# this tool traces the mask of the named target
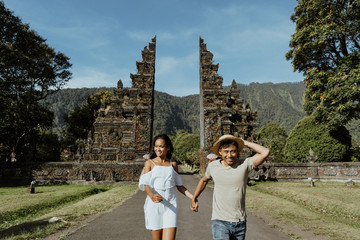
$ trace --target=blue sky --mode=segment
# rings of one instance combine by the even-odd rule
[[[292,71],[291,62],[285,60],[285,54],[289,49],[290,36],[295,30],[295,24],[289,19],[297,4],[297,0],[279,0],[275,1],[261,0],[146,0],[4,0],[6,7],[12,11],[47,41],[50,46],[70,57],[73,77],[66,86],[70,88],[95,87],[116,87],[117,80],[121,79],[125,87],[131,87],[130,73],[137,73],[136,62],[141,60],[141,51],[156,34],[157,39],[155,89],[176,96],[183,96],[199,93],[199,36],[203,37],[208,49],[214,54],[213,63],[219,63],[218,74],[224,78],[223,85],[230,85],[233,79],[238,83],[247,84],[254,82],[298,82],[303,80],[302,74]]]

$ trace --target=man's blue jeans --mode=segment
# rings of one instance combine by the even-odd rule
[[[212,229],[213,239],[216,240],[243,240],[245,239],[246,227],[246,221],[234,222],[230,222],[218,220],[212,220]]]

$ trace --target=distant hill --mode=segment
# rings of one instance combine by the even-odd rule
[[[79,88],[75,89],[63,89],[54,94],[47,97],[45,101],[50,104],[51,108],[54,113],[54,117],[53,130],[56,132],[60,132],[65,125],[63,118],[64,115],[69,113],[74,107],[79,106],[86,102],[86,98],[90,95],[96,93],[100,89],[109,89],[112,93],[112,88]]]
[[[306,88],[302,81],[297,83],[280,83],[276,84],[270,83],[252,83],[249,85],[238,85],[240,92],[240,96],[250,105],[252,110],[257,112],[257,118],[259,126],[260,127],[270,122],[276,122],[289,133],[299,120],[303,118],[305,114],[302,110],[303,94]]]
[[[269,122],[276,122],[289,133],[299,120],[306,116],[302,110],[302,99],[305,89],[305,85],[301,82],[296,83],[252,83],[248,85],[238,84],[238,89],[240,89],[240,96],[245,102],[249,104],[252,110],[257,112],[258,129]],[[154,135],[161,133],[165,133],[173,135],[180,129],[184,129],[189,132],[199,134],[199,94],[182,97],[176,97],[163,92],[155,91],[154,108]],[[54,125],[54,130],[60,133],[65,124],[63,120],[63,115],[68,113],[75,107],[85,103],[87,96],[96,93],[99,89],[108,90],[112,92],[114,88],[82,88],[78,89],[64,89],[53,95],[48,97],[46,100],[51,106],[55,114]],[[353,121],[348,128],[356,140],[360,141],[360,134],[358,126],[360,121]]]

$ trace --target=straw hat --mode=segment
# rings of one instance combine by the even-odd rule
[[[213,146],[212,151],[213,149],[213,153],[220,157],[221,157],[220,153],[219,152],[219,148],[221,144],[221,142],[225,141],[232,140],[236,142],[237,142],[238,146],[238,154],[244,147],[244,142],[243,140],[232,135],[223,135],[217,140]]]

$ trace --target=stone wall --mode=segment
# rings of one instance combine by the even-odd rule
[[[200,164],[201,172],[204,172],[207,161],[206,162],[205,156],[211,152],[212,145],[216,142],[219,137],[225,134],[230,134],[251,141],[257,125],[256,120],[256,113],[251,111],[249,104],[246,104],[243,99],[240,99],[240,90],[238,90],[235,80],[233,80],[230,90],[224,90],[222,84],[223,78],[217,74],[219,66],[218,64],[213,64],[213,54],[208,50],[202,38],[199,39],[200,83],[200,137],[201,155]]]
[[[33,163],[22,164],[16,163],[11,163],[1,164],[0,169],[0,185],[29,185],[32,180],[36,180],[37,184],[103,184],[132,183],[137,182],[143,167],[143,163],[139,162],[129,163],[107,163],[85,162],[81,163],[71,162],[50,162],[45,164]],[[251,180],[286,181],[307,181],[310,176],[315,181],[347,181],[351,178],[355,182],[360,182],[360,163],[264,163],[251,172],[249,177]]]
[[[153,122],[154,87],[155,75],[155,63],[156,37],[154,37],[148,47],[145,47],[142,53],[142,62],[136,62],[137,70],[137,74],[130,74],[132,81],[132,88],[123,88],[122,80],[119,80],[110,103],[108,106],[102,106],[99,110],[94,126],[94,132],[89,132],[87,147],[82,161],[109,162],[128,162],[143,161],[142,156],[151,151]]]
[[[250,179],[257,180],[266,180],[289,181],[305,181],[309,178],[312,178],[315,182],[316,180],[323,181],[346,181],[351,178],[354,181],[360,181],[360,163],[344,163],[338,162],[340,163],[271,163],[273,164],[264,163],[250,173]]]
[[[104,184],[127,183],[137,182],[143,167],[143,163],[138,162],[132,163],[107,163],[85,162],[81,163],[73,162],[49,162],[44,164],[34,163],[21,164],[11,163],[2,166],[0,173],[0,177],[1,185],[29,185],[32,180],[35,180],[37,184],[41,185],[58,184]]]

